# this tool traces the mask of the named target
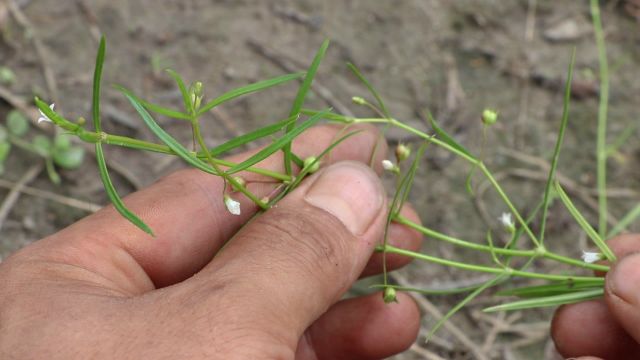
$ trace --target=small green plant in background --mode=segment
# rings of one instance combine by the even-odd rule
[[[5,163],[11,151],[14,147],[34,154],[42,158],[46,166],[47,172],[50,179],[54,184],[60,184],[60,177],[55,167],[59,167],[65,169],[76,169],[82,164],[84,157],[84,148],[72,144],[70,135],[62,133],[58,134],[53,137],[39,133],[35,134],[30,134],[30,132],[38,132],[30,127],[29,119],[18,110],[11,110],[7,115],[5,121],[5,125],[0,125],[0,174],[3,174],[5,170]]]
[[[528,270],[537,260],[544,259],[572,266],[584,274],[585,270],[607,272],[610,266],[596,262],[600,260],[616,261],[615,256],[604,241],[623,230],[640,214],[640,208],[633,209],[611,232],[606,232],[606,160],[609,153],[606,144],[606,114],[608,87],[606,59],[597,0],[591,0],[592,12],[600,60],[601,99],[598,120],[597,166],[600,212],[599,226],[595,230],[575,206],[555,177],[564,137],[569,122],[571,86],[575,56],[574,51],[567,73],[563,102],[563,113],[546,183],[537,206],[530,214],[521,214],[484,161],[484,151],[475,155],[446,132],[429,113],[427,118],[432,127],[432,133],[421,131],[392,116],[381,96],[353,63],[347,66],[370,93],[373,101],[357,96],[352,98],[354,104],[373,111],[373,117],[350,117],[327,110],[310,109],[303,105],[329,44],[328,40],[322,44],[306,72],[288,74],[235,89],[206,101],[204,85],[196,81],[188,86],[177,72],[168,70],[182,96],[182,109],[174,109],[146,101],[124,87],[117,87],[159,141],[153,142],[103,132],[100,116],[100,96],[102,72],[106,50],[105,39],[101,41],[96,61],[93,91],[93,130],[87,128],[86,123],[69,121],[40,99],[34,100],[44,118],[85,142],[95,144],[97,161],[101,178],[110,200],[119,212],[141,230],[153,235],[152,229],[126,207],[111,182],[102,147],[106,144],[176,156],[189,165],[214,176],[222,176],[226,185],[221,198],[230,213],[238,215],[241,211],[239,197],[243,196],[255,203],[260,212],[267,211],[288,193],[297,187],[306,176],[316,171],[323,158],[340,142],[358,133],[349,129],[354,123],[382,124],[384,131],[394,126],[420,139],[414,150],[406,144],[397,145],[395,161],[383,160],[382,167],[398,179],[386,226],[394,222],[403,224],[422,233],[429,238],[476,251],[484,256],[491,265],[473,264],[402,249],[389,244],[386,236],[377,249],[386,258],[386,254],[395,254],[419,260],[470,271],[493,274],[493,278],[480,285],[446,291],[400,287],[391,283],[384,265],[382,289],[385,302],[395,301],[397,291],[410,291],[428,294],[468,293],[466,297],[438,322],[431,332],[430,336],[459,309],[488,288],[503,286],[498,295],[515,296],[523,299],[489,307],[485,311],[501,311],[554,306],[602,297],[604,281],[602,277],[573,274],[549,274]],[[498,219],[510,239],[505,246],[497,246],[489,229],[480,243],[457,238],[418,224],[402,216],[400,210],[408,198],[423,156],[430,146],[443,148],[468,164],[467,190],[474,197],[472,182],[474,173],[482,175],[491,185],[505,206],[505,212]],[[200,119],[214,107],[242,96],[266,90],[294,80],[302,81],[287,117],[214,147],[208,147],[201,132]],[[546,224],[550,203],[558,199],[597,248],[598,252],[584,252],[581,259],[556,253],[545,246]],[[301,159],[293,151],[291,145],[296,137],[320,122],[344,124],[344,132],[328,148],[312,157]],[[43,157],[48,164],[68,165],[81,156],[64,140],[38,144],[34,140],[28,147]],[[193,142],[184,146],[169,134],[154,118],[155,113],[183,123],[191,128]],[[252,172],[266,177],[279,185],[268,197],[260,198],[249,190],[241,172]],[[257,152],[239,164],[220,158],[231,151],[263,139],[270,141]],[[276,152],[284,152],[284,172],[279,172],[261,168],[260,162]],[[489,127],[500,120],[498,112],[487,108],[481,115],[484,145]],[[534,286],[513,287],[513,279],[536,279]],[[540,224],[540,230],[535,234],[530,225],[536,219]],[[21,136],[11,131],[8,139],[12,143]],[[293,173],[296,166],[300,169],[298,174]]]

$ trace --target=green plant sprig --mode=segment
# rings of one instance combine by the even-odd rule
[[[599,226],[597,232],[573,204],[556,179],[559,157],[569,117],[569,105],[575,56],[574,49],[568,69],[563,100],[563,114],[544,191],[536,209],[525,218],[518,210],[484,161],[484,144],[480,156],[476,156],[445,131],[427,111],[433,134],[417,129],[391,116],[380,94],[353,64],[346,65],[364,85],[375,101],[354,96],[353,101],[370,109],[380,117],[353,117],[322,110],[302,108],[329,44],[328,40],[322,43],[306,72],[287,74],[234,89],[205,103],[202,83],[195,82],[188,86],[176,71],[167,70],[181,93],[183,110],[176,110],[141,99],[130,90],[118,87],[148,127],[163,143],[150,142],[103,132],[100,120],[100,85],[105,53],[105,40],[101,41],[96,60],[93,91],[93,115],[94,131],[87,130],[82,122],[74,123],[52,110],[40,99],[35,100],[37,106],[47,118],[63,129],[84,141],[95,144],[101,178],[111,201],[119,212],[142,230],[152,234],[152,230],[123,204],[110,180],[102,147],[103,143],[181,157],[188,165],[225,180],[223,195],[227,198],[228,185],[255,203],[259,208],[256,216],[272,207],[318,168],[320,161],[340,143],[359,131],[347,132],[352,124],[380,124],[386,129],[394,127],[420,138],[422,143],[410,164],[392,164],[391,169],[397,178],[397,185],[387,220],[386,229],[394,222],[404,225],[431,238],[471,250],[490,254],[493,265],[472,264],[402,249],[388,244],[387,230],[383,241],[375,250],[383,253],[383,283],[377,287],[384,288],[384,302],[395,301],[395,290],[436,294],[469,293],[442,318],[431,331],[429,337],[455,313],[484,291],[518,278],[543,280],[543,285],[525,286],[502,290],[498,295],[517,296],[525,299],[488,308],[484,311],[513,310],[564,304],[603,296],[603,277],[568,274],[549,274],[526,270],[537,259],[546,259],[581,269],[607,272],[610,266],[582,261],[553,252],[545,247],[546,222],[551,202],[558,197],[582,229],[610,262],[617,260],[605,241],[606,227],[606,196],[602,187],[606,186],[606,158],[620,143],[606,147],[606,118],[608,95],[608,73],[599,10],[596,1],[592,0],[592,13],[600,57],[602,91],[598,119],[598,156]],[[487,232],[487,244],[475,243],[444,234],[400,216],[400,210],[408,198],[423,154],[430,143],[462,159],[472,169],[469,178],[477,171],[484,176],[509,211],[508,228],[510,239],[504,247],[495,247],[491,232]],[[242,135],[213,148],[206,146],[200,123],[201,117],[219,105],[243,95],[254,93],[297,79],[301,82],[287,118]],[[464,270],[492,274],[491,278],[481,284],[442,291],[397,286],[388,281],[386,254],[393,254]],[[343,124],[344,128],[330,145],[317,155],[303,160],[292,152],[292,142],[306,130],[322,121]],[[174,138],[156,121],[151,113],[186,122],[190,125],[193,137],[193,149],[189,150]],[[249,191],[243,179],[236,174],[247,171],[274,179],[275,188],[269,196],[261,198]],[[226,153],[261,139],[271,140],[250,157],[238,163],[220,159]],[[283,151],[284,171],[280,172],[259,168],[258,164],[279,151]],[[611,232],[620,232],[640,214],[640,206],[630,212]],[[534,218],[541,218],[540,233],[535,235],[530,224]],[[530,246],[524,249],[515,247],[520,238],[530,240]],[[515,257],[528,259],[523,266],[512,266],[511,262]],[[483,126],[483,145],[486,140],[487,125]],[[370,157],[375,158],[377,145]],[[411,156],[408,150],[405,160]],[[511,215],[517,220],[514,224]]]
[[[165,145],[119,135],[110,134],[103,131],[99,133],[85,129],[82,125],[71,122],[56,112],[50,109],[48,105],[40,99],[36,98],[35,101],[36,106],[56,125],[74,135],[83,141],[89,143],[101,142],[106,144],[169,155],[178,156],[172,149]],[[281,181],[290,181],[291,177],[282,173],[261,168],[253,167],[249,167],[243,170],[262,175]],[[250,139],[246,142],[240,143],[234,140],[240,139],[238,138],[228,142],[232,146],[225,146],[226,143],[219,146],[208,150],[215,156],[221,154],[239,147],[255,139]],[[214,159],[219,166],[232,167],[239,165],[238,163],[229,161],[222,159]],[[189,151],[190,155],[194,156],[200,159],[205,159],[206,155],[201,151]],[[271,135],[271,129],[266,133]]]

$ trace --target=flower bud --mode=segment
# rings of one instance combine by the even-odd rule
[[[236,176],[232,178],[236,183],[243,187],[246,186],[246,180],[243,178],[239,176]],[[232,184],[232,187],[233,191],[237,191],[236,192],[240,190],[235,184]]]
[[[193,104],[194,109],[199,109],[201,105],[201,102],[203,98],[203,86],[202,82],[198,81],[196,81],[196,82],[192,84],[189,91],[192,104]]]
[[[387,304],[388,304],[392,302],[397,302],[396,289],[392,287],[386,287],[383,294],[383,301]]]
[[[482,114],[482,122],[486,125],[492,125],[497,121],[498,117],[498,116],[497,112],[491,109],[485,109]]]
[[[399,163],[407,159],[411,154],[411,149],[407,146],[401,143],[399,144],[398,144],[395,150],[396,160],[397,158],[398,163]]]
[[[320,161],[317,161],[317,157],[312,156],[305,159],[304,160],[303,165],[306,170],[308,168],[309,173],[314,173],[319,169],[320,165]]]
[[[356,96],[354,96],[353,98],[352,96],[352,101],[354,104],[361,105],[366,105],[366,100],[364,98]]]
[[[387,171],[397,174],[401,173],[400,172],[400,168],[390,160],[386,159],[384,160],[382,160],[382,166],[385,171]]]

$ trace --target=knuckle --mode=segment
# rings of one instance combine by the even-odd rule
[[[331,275],[351,268],[353,247],[348,244],[356,243],[352,236],[342,223],[329,214],[313,209],[292,209],[276,208],[271,210],[271,216],[264,216],[256,220],[261,231],[259,236],[263,237],[268,234],[268,239],[258,242],[268,248],[270,254],[281,254],[282,259],[274,259],[276,264],[299,271],[305,271],[315,277],[326,278],[330,277],[334,282],[336,277]]]

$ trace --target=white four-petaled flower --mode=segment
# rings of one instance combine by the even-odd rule
[[[597,252],[591,252],[583,251],[582,254],[582,258],[585,263],[593,263],[597,261],[601,260],[601,254]]]
[[[45,114],[39,108],[40,116],[37,120],[38,123],[45,122],[52,122],[52,120]],[[49,107],[53,112],[55,105],[53,102]]]
[[[386,160],[382,160],[382,165],[383,169],[387,171],[391,171],[395,170],[395,166],[393,162],[389,160],[385,159]]]
[[[227,209],[231,214],[236,215],[240,215],[241,213],[240,203],[227,195],[225,195],[224,198],[224,203]]]
[[[507,212],[503,213],[502,213],[500,217],[498,218],[500,222],[505,228],[510,229],[514,229],[515,227],[511,213],[505,213]]]

